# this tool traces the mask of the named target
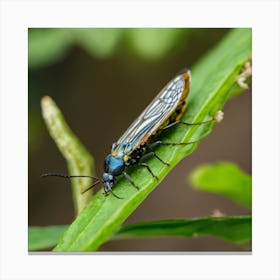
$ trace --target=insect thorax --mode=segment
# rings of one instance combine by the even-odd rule
[[[141,159],[143,155],[146,151],[147,143],[144,143],[139,146],[139,147],[134,150],[128,155],[127,156],[126,165],[132,165],[138,163],[140,159]]]
[[[124,159],[120,157],[116,157],[112,155],[109,155],[105,158],[104,163],[104,172],[110,174],[111,174],[114,176],[118,176],[122,173],[125,168],[125,164]]]

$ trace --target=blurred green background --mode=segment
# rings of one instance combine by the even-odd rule
[[[65,224],[71,223],[74,217],[74,212],[69,181],[56,178],[41,179],[39,174],[47,172],[67,173],[66,164],[47,132],[40,110],[40,100],[45,95],[51,96],[60,108],[73,131],[85,145],[95,158],[96,174],[100,176],[103,171],[103,159],[110,152],[111,144],[118,139],[130,124],[152,100],[155,96],[178,71],[186,67],[191,69],[193,65],[228,33],[231,29],[164,29],[107,29],[98,28],[94,29],[28,29],[28,56],[29,70],[28,74],[29,108],[28,112],[29,146],[29,225],[39,226]],[[213,194],[195,191],[186,182],[186,175],[198,164],[220,160],[236,162],[245,172],[251,173],[251,94],[247,92],[232,99],[224,108],[225,120],[215,128],[212,134],[201,142],[198,149],[175,168],[160,185],[129,218],[127,222],[176,218],[189,218],[210,215],[216,208],[228,215],[248,214],[247,210],[236,205],[227,199]],[[99,250],[108,251],[240,251],[240,247],[212,237],[186,239],[180,238],[161,238],[155,239],[111,241],[103,245]]]

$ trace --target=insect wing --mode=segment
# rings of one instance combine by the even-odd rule
[[[186,72],[182,74],[177,76],[166,85],[150,104],[142,113],[131,125],[118,141],[113,145],[112,150],[112,154],[119,156],[124,156],[122,155],[128,154],[138,147],[140,144],[145,142],[152,135],[157,132],[161,125],[164,124],[175,111],[179,104],[183,102],[187,95],[189,90],[190,76],[190,71],[186,71]]]

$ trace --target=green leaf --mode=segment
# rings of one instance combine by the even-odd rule
[[[38,28],[30,28],[28,34],[28,63],[29,67],[38,67],[45,66],[63,59],[66,55],[71,47],[72,39],[66,29],[54,28],[46,29]]]
[[[115,192],[125,199],[116,199],[112,194],[106,197],[102,194],[102,190],[97,193],[93,199],[72,224],[63,236],[54,251],[91,251],[95,250],[103,243],[108,240],[113,233],[149,194],[178,162],[195,150],[199,142],[183,146],[166,147],[166,146],[159,147],[156,151],[160,158],[170,163],[169,168],[155,158],[149,159],[147,162],[155,174],[159,177],[159,181],[154,180],[145,168],[135,168],[130,174],[136,184],[140,187],[139,191],[132,187],[124,178],[120,178],[113,188]],[[182,119],[189,122],[197,122],[208,119],[224,106],[229,97],[228,92],[235,82],[235,79],[241,69],[243,64],[248,60],[251,55],[251,29],[239,29],[231,31],[228,36],[214,49],[193,68],[193,80],[190,94],[187,99],[188,109],[186,113]],[[180,142],[188,142],[203,137],[212,130],[214,123],[206,125],[183,127],[179,127],[172,129],[166,137],[163,137],[163,141],[179,143]]]
[[[120,228],[115,234],[113,238],[116,239],[150,237],[170,236],[177,237],[195,237],[212,235],[221,238],[221,239],[235,243],[242,243],[250,241],[252,233],[251,230],[251,216],[227,216],[225,217],[208,217],[192,219],[178,219],[142,222],[126,225]]]
[[[102,58],[105,58],[113,54],[116,49],[124,31],[124,29],[116,28],[80,28],[78,29],[70,29],[73,35],[75,35],[75,39],[79,45],[89,52],[89,54]]]
[[[59,239],[64,232],[65,232],[68,227],[68,225],[62,225],[58,226],[52,226],[42,227],[32,226],[28,228],[28,250],[30,251],[41,250],[49,248],[54,246],[58,243]]]
[[[122,227],[114,234],[113,239],[144,238],[169,236],[176,237],[188,237],[211,236],[215,236],[227,241],[235,243],[243,243],[251,240],[251,216],[231,216],[229,217],[208,217],[192,219],[178,219],[142,222],[126,225]],[[40,227],[32,226],[28,228],[28,247],[29,251],[33,251],[47,249],[56,245],[63,234],[69,226],[68,225],[62,226],[52,226]]]
[[[203,191],[211,192],[217,194],[222,195],[243,206],[247,208],[251,209],[252,199],[252,180],[251,176],[243,172],[236,164],[232,163],[222,162],[212,164],[205,164],[198,167],[193,170],[189,175],[189,179],[194,188]]]
[[[94,164],[92,156],[89,153],[74,134],[66,123],[61,112],[53,100],[49,96],[44,96],[41,101],[42,113],[48,129],[50,134],[51,135],[60,151],[66,160],[70,176],[71,175],[86,175],[93,174],[93,166]],[[77,214],[81,212],[86,205],[88,204],[92,197],[92,190],[89,191],[83,194],[81,193],[91,184],[91,180],[86,178],[75,178],[71,180],[72,186],[73,198],[75,209]]]
[[[178,39],[183,33],[186,39],[191,32],[185,32],[189,29],[179,28],[136,28],[134,29],[128,29],[127,32],[129,40],[131,46],[138,54],[147,59],[157,60],[161,58],[173,49],[178,43]]]

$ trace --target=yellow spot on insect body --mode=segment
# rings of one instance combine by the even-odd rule
[[[128,155],[124,155],[123,159],[126,163],[129,159],[129,156]]]
[[[117,151],[111,151],[111,155],[115,157],[117,156]]]

